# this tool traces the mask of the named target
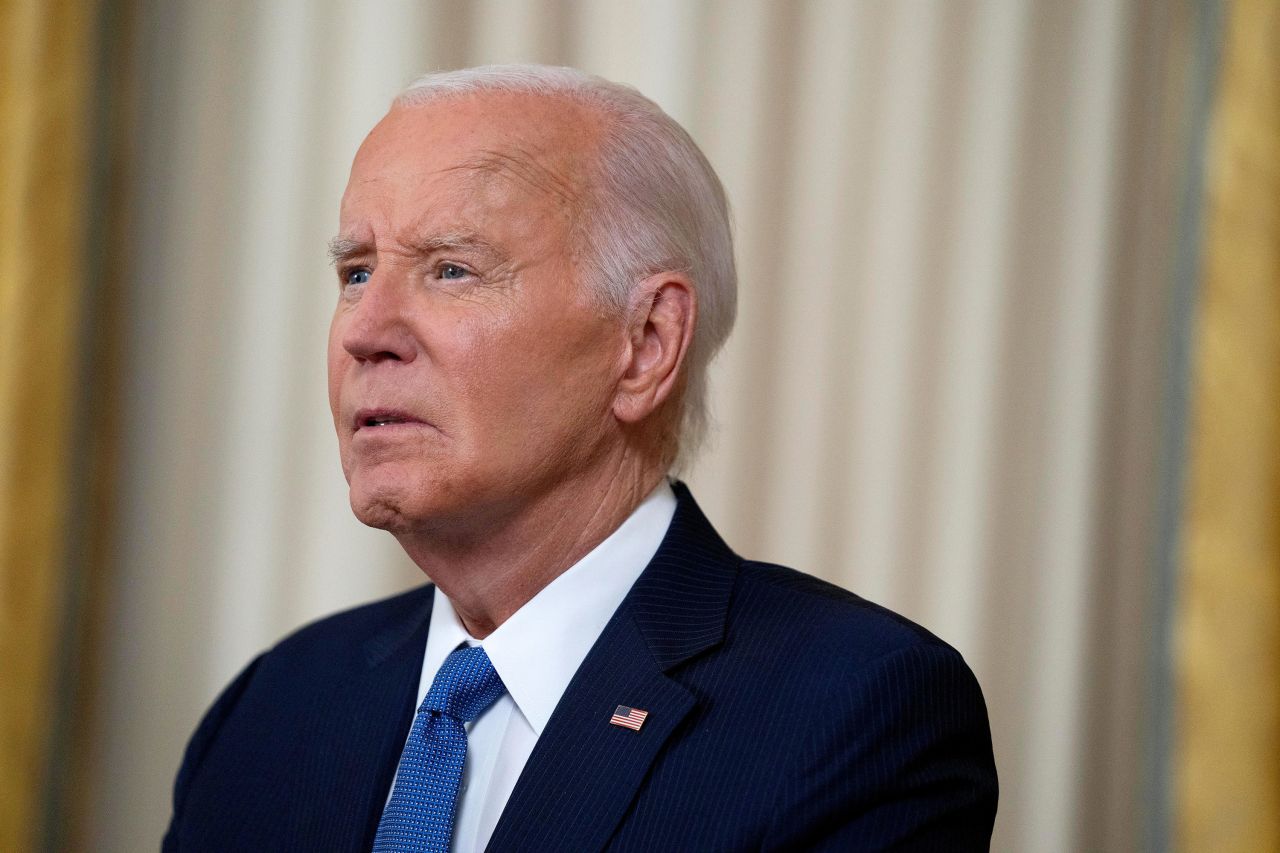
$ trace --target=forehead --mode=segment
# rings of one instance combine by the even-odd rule
[[[573,218],[588,191],[589,164],[603,120],[591,109],[558,97],[503,93],[484,93],[458,97],[452,96],[419,105],[395,106],[371,132],[357,153],[342,205],[343,232],[376,227],[376,218],[401,227],[409,220],[445,216],[475,216],[524,210]]]

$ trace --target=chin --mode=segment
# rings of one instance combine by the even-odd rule
[[[349,498],[351,509],[358,520],[365,525],[395,533],[406,532],[411,528],[416,514],[411,511],[409,497],[400,489],[386,486],[374,487],[354,479],[350,486]]]
[[[349,501],[353,512],[359,521],[368,526],[385,530],[396,535],[424,531],[438,527],[445,520],[467,514],[457,498],[459,494],[468,493],[451,487],[449,483],[422,476],[422,472],[393,470],[380,466],[372,469],[355,472],[349,479]]]
[[[395,501],[380,500],[364,501],[358,501],[353,498],[351,502],[352,510],[359,521],[368,526],[394,533],[407,532],[411,526],[407,517]]]

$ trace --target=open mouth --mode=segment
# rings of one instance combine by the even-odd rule
[[[362,410],[357,412],[354,421],[355,430],[377,428],[397,425],[414,424],[422,424],[421,420],[403,412],[387,410]]]

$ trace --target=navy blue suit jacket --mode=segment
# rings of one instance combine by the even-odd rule
[[[741,560],[720,539],[683,486],[677,485],[678,509],[663,543],[578,670],[539,739],[490,841],[490,851],[986,850],[996,810],[997,786],[987,715],[979,687],[959,653],[910,621],[824,582],[786,568]],[[412,717],[433,593],[427,586],[311,624],[254,660],[219,697],[191,739],[177,781],[165,851],[369,851]],[[649,711],[640,732],[609,724],[618,704]]]

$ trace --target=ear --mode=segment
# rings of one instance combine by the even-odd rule
[[[664,272],[646,279],[635,291],[629,316],[628,341],[621,376],[617,385],[613,406],[614,415],[623,423],[638,423],[656,411],[678,388],[683,363],[689,349],[696,320],[696,297],[690,281],[683,273]]]

